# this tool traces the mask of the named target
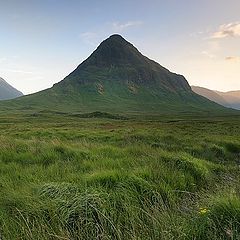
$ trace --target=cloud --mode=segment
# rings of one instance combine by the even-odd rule
[[[239,62],[240,61],[240,57],[238,56],[228,56],[224,59],[227,61]]]
[[[96,29],[96,31],[89,31],[81,33],[79,36],[84,42],[93,46],[96,46],[101,38],[104,37],[105,37],[114,33],[120,33],[124,31],[129,28],[138,26],[143,24],[143,22],[141,21],[129,21],[124,23],[116,22],[109,22],[105,24],[102,28]]]
[[[141,21],[129,21],[125,23],[115,22],[112,23],[113,30],[117,32],[121,32],[130,27],[138,26],[143,24],[143,22]]]
[[[4,71],[12,73],[27,74],[32,74],[30,75],[35,74],[34,72],[30,71],[21,70],[17,69],[4,69]]]
[[[220,26],[218,31],[214,32],[211,37],[213,39],[219,39],[231,37],[240,37],[240,22],[234,22],[236,23],[232,23],[224,24]]]
[[[207,51],[203,51],[200,53],[208,57],[209,58],[213,59],[216,58],[216,55],[213,54]]]
[[[94,32],[85,32],[81,34],[80,33],[80,38],[81,38],[88,44],[92,45],[96,45],[96,41],[98,34]]]
[[[96,36],[96,33],[92,32],[85,32],[81,34],[81,38],[82,37],[87,39],[92,38]]]
[[[197,31],[199,32],[194,32],[189,34],[189,37],[194,38],[198,38],[202,36],[202,35],[206,33],[203,31]]]

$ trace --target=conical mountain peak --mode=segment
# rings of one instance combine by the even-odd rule
[[[112,35],[108,38],[105,40],[100,44],[98,49],[103,47],[107,47],[113,49],[117,49],[121,51],[122,50],[125,48],[125,49],[134,51],[138,51],[133,45],[120,35],[119,34],[115,34],[113,35]]]
[[[122,36],[118,34],[114,34],[112,35],[101,43],[99,46],[99,48],[104,47],[102,46],[115,47],[123,48],[126,47],[133,47],[133,45],[122,37]]]
[[[160,89],[170,91],[177,91],[181,90],[192,91],[186,80],[183,76],[172,73],[157,63],[149,59],[140,53],[137,48],[127,41],[120,35],[114,34],[102,42],[93,53],[70,74],[63,81],[65,84],[70,83],[88,84],[93,83],[97,84],[104,81],[111,82],[121,82],[126,85],[133,84],[137,86],[144,85],[155,89]]]
[[[121,41],[126,43],[130,43],[128,41],[123,38],[120,34],[114,34],[110,36],[108,36],[110,37],[105,40],[106,42],[109,41]]]
[[[103,67],[118,65],[134,64],[143,60],[143,57],[141,53],[129,42],[124,39],[121,35],[115,34],[114,34],[102,42],[89,58],[85,61],[83,65],[92,65],[100,67],[105,66]]]

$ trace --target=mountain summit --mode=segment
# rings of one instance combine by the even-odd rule
[[[224,111],[227,110],[219,105],[210,101],[205,98],[194,93],[185,78],[181,75],[171,72],[154,61],[144,56],[130,43],[121,36],[115,34],[104,40],[90,56],[84,61],[71,73],[61,81],[55,84],[52,88],[9,102],[9,104],[20,109],[48,109],[61,111],[76,112],[89,112],[98,111],[114,113],[139,114],[161,114],[203,112]]]
[[[102,67],[102,66],[107,67],[115,65],[125,65],[126,63],[131,64],[141,63],[142,62],[141,55],[135,47],[130,43],[125,40],[122,36],[116,34],[111,36],[107,39],[103,41],[90,57],[85,61],[83,65],[91,65],[95,66]]]

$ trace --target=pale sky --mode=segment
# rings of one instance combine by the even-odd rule
[[[114,33],[118,33],[131,42],[145,55],[172,71],[183,74],[191,85],[196,85],[222,91],[240,90],[240,0],[123,0],[119,1],[113,0],[0,0],[0,76],[25,94],[31,93],[51,87],[55,83],[61,80],[72,71],[95,50],[101,41]]]

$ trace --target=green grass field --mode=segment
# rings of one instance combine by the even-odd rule
[[[94,118],[84,118],[77,115],[73,116],[44,112],[40,114],[18,115],[0,114],[0,239],[84,239],[121,239],[125,240],[172,239],[240,239],[240,117],[188,118],[174,118],[164,117],[154,120]]]

